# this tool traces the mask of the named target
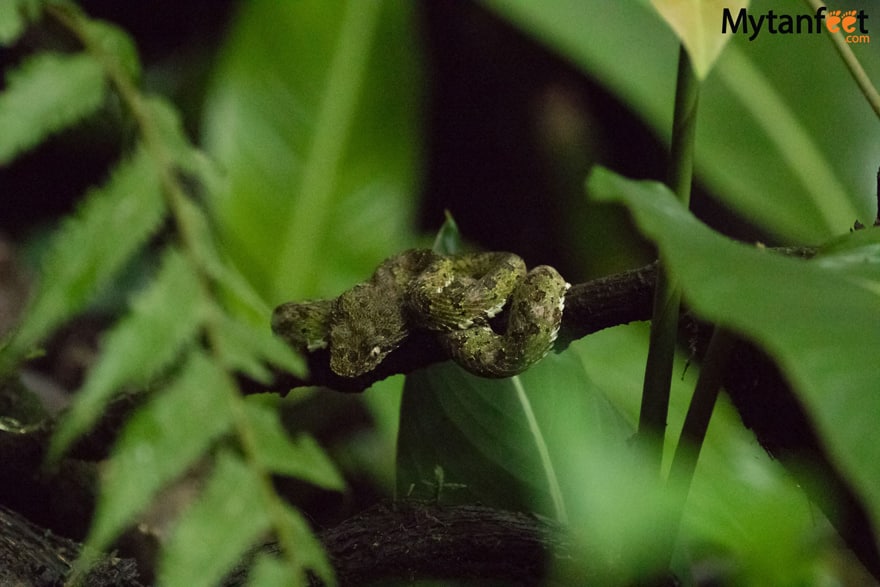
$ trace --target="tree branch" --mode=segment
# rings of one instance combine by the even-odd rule
[[[557,352],[564,350],[572,341],[609,327],[650,319],[657,271],[657,262],[647,266],[573,285],[566,294],[563,321],[555,348]],[[322,386],[344,392],[360,392],[377,382],[395,374],[408,373],[431,364],[448,360],[448,356],[430,333],[417,331],[410,334],[401,346],[389,355],[376,369],[356,378],[341,377],[329,368],[330,353],[326,348],[307,354],[309,374],[305,380],[277,371],[276,378],[268,387],[284,392],[301,386]],[[815,249],[806,247],[775,248],[780,253],[794,256],[809,257],[815,254]],[[267,386],[242,379],[242,389],[246,392],[264,392]]]
[[[541,585],[554,558],[570,556],[563,529],[552,522],[528,514],[498,510],[478,505],[443,505],[403,501],[392,503],[381,503],[320,534],[341,585],[347,586],[372,584],[378,581],[423,579],[496,581],[513,585]]]
[[[656,263],[644,267],[574,285],[566,294],[563,321],[554,350],[561,351],[572,341],[609,327],[650,318]],[[275,381],[268,386],[282,392],[302,386],[322,386],[345,392],[360,392],[376,382],[395,374],[408,373],[429,365],[450,359],[431,333],[417,331],[410,334],[401,346],[389,355],[376,369],[356,378],[338,376],[329,367],[329,350],[323,349],[307,354],[309,373],[308,379],[300,379],[279,371],[275,372]],[[242,379],[242,389],[248,392],[264,392],[267,385]]]

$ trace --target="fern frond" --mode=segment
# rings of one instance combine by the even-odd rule
[[[275,473],[292,476],[326,489],[340,491],[344,489],[345,484],[340,474],[324,452],[310,436],[302,435],[295,439],[290,437],[282,428],[277,409],[278,396],[274,394],[253,395],[247,398],[245,405],[248,422],[253,432],[257,460],[264,468]]]
[[[6,90],[0,96],[0,127],[3,131],[0,135],[0,164],[7,163],[20,153],[38,144],[48,136],[81,120],[93,112],[101,105],[105,91],[103,72],[100,63],[88,54],[69,55],[50,53],[40,53],[30,58],[8,75]]]
[[[63,320],[81,309],[101,286],[105,285],[158,227],[165,214],[165,207],[154,165],[142,149],[138,149],[130,158],[118,165],[105,185],[90,192],[74,217],[68,220],[55,234],[44,264],[39,290],[20,328],[6,351],[5,365],[14,361],[36,344]]]
[[[268,328],[258,328],[238,319],[224,314],[220,319],[218,331],[217,352],[227,369],[244,373],[256,381],[268,383],[272,377],[264,364],[274,365],[302,378],[307,374],[303,359],[279,338],[273,335]]]
[[[105,75],[111,77],[115,73],[123,74],[132,80],[140,80],[141,66],[137,50],[133,40],[125,31],[110,22],[94,19],[81,19],[77,21],[82,25],[82,31],[75,31],[83,42],[87,51],[101,61]],[[79,10],[71,3],[53,3],[50,9],[57,15],[63,15],[69,18]]]
[[[100,551],[104,549],[118,534],[149,502],[162,487],[180,475],[206,451],[214,440],[226,432],[233,425],[229,402],[236,392],[229,380],[207,357],[197,351],[188,358],[179,375],[135,414],[125,427],[113,451],[113,458],[108,462],[103,479],[101,495],[86,545]]]
[[[156,376],[178,356],[180,349],[193,341],[206,313],[200,293],[198,280],[180,254],[170,247],[166,252],[159,273],[148,289],[135,299],[131,313],[115,325],[103,340],[106,350],[89,373],[86,381],[52,439],[49,455],[51,459],[57,459],[70,443],[92,426],[100,414],[102,408],[115,392],[127,385],[142,385]]]
[[[234,370],[267,381],[269,364],[303,375],[303,360],[271,333],[266,320],[270,310],[243,277],[219,255],[208,216],[197,203],[197,194],[217,195],[227,188],[213,164],[187,139],[175,107],[162,98],[145,95],[136,87],[141,65],[130,37],[115,26],[90,19],[71,2],[46,4],[44,12],[80,40],[86,53],[78,56],[36,56],[10,78],[10,90],[0,97],[0,129],[9,116],[35,115],[52,104],[48,97],[28,108],[21,102],[45,83],[66,82],[49,94],[77,93],[73,105],[47,123],[23,122],[26,129],[0,138],[0,161],[9,159],[98,106],[108,83],[130,115],[140,142],[132,155],[117,166],[106,185],[89,193],[77,213],[56,234],[44,266],[42,286],[11,346],[0,350],[0,368],[15,361],[65,319],[83,308],[96,291],[111,279],[167,217],[178,244],[165,246],[159,271],[149,286],[135,298],[130,311],[104,336],[102,353],[51,440],[48,459],[56,461],[71,443],[95,424],[108,400],[122,389],[139,389],[162,378],[163,386],[128,422],[108,462],[88,547],[103,550],[166,485],[209,451],[215,440],[228,434],[241,452],[220,451],[205,489],[181,520],[161,559],[160,578],[165,585],[210,585],[219,580],[247,549],[271,530],[278,538],[283,555],[278,561],[290,577],[305,578],[308,567],[333,584],[333,570],[303,517],[276,494],[271,480],[274,473],[298,477],[327,489],[342,489],[344,480],[311,437],[290,438],[280,424],[275,403],[264,397],[246,400],[234,389]],[[0,11],[0,28],[13,20]],[[82,87],[97,92],[88,102]],[[86,557],[77,564],[80,571],[90,563]],[[69,63],[79,68],[71,77]]]
[[[21,35],[30,21],[36,20],[40,12],[42,0],[4,0],[0,5],[0,45],[10,45],[16,41]]]
[[[253,543],[270,528],[270,517],[262,495],[263,487],[251,468],[229,452],[221,452],[217,457],[215,466],[208,483],[199,501],[195,503],[183,514],[164,549],[159,564],[158,583],[167,587],[209,587],[217,584]]]
[[[285,505],[279,523],[280,527],[279,531],[288,535],[291,543],[298,545],[293,560],[297,572],[296,576],[303,585],[311,582],[307,575],[307,570],[312,571],[322,580],[325,585],[336,585],[335,574],[332,566],[323,547],[311,530],[308,523],[299,511]]]

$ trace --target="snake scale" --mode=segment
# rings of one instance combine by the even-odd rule
[[[386,259],[366,282],[360,283],[331,300],[283,303],[276,308],[272,317],[272,330],[296,349],[306,352],[329,347],[331,370],[342,377],[358,377],[374,369],[416,329],[423,329],[436,335],[449,356],[465,369],[479,376],[497,378],[515,375],[541,359],[551,348],[561,323],[565,293],[569,286],[556,270],[546,265],[538,266],[527,272],[523,259],[511,253],[489,252],[444,256],[427,249],[412,249]]]

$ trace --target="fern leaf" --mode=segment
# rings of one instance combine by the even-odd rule
[[[222,372],[203,355],[197,351],[187,361],[178,377],[135,414],[127,424],[113,452],[102,479],[101,493],[87,545],[97,550],[103,550],[163,486],[178,476],[207,450],[211,443],[228,429],[232,423],[232,413],[229,407],[229,400],[236,392]]]
[[[106,68],[117,68],[132,81],[139,80],[141,73],[141,66],[137,50],[133,40],[129,34],[119,27],[107,21],[86,19],[81,15],[74,21],[82,27],[81,35],[87,39],[86,43],[90,51],[100,57]],[[73,6],[68,5],[61,8],[69,17],[72,11],[78,10]]]
[[[200,174],[212,165],[207,159],[190,141],[185,134],[178,110],[166,100],[157,96],[149,96],[142,101],[142,106],[154,125],[160,140],[167,153],[179,169],[201,179]]]
[[[185,261],[173,248],[166,252],[159,274],[149,288],[134,301],[131,314],[116,324],[103,341],[104,351],[92,370],[66,416],[60,423],[50,447],[50,458],[57,459],[70,443],[89,428],[99,415],[102,408],[113,394],[123,386],[143,384],[156,375],[177,356],[181,348],[195,336],[205,313],[202,307],[198,281]]]
[[[309,525],[300,512],[290,506],[284,506],[282,518],[276,522],[281,526],[279,531],[288,535],[295,546],[295,551],[292,555],[293,561],[299,568],[298,581],[291,584],[311,584],[305,570],[311,570],[321,579],[325,585],[336,585],[335,575],[324,548],[312,532]]]
[[[249,396],[246,403],[246,414],[256,446],[255,456],[264,467],[273,472],[295,477],[327,489],[340,491],[344,489],[344,481],[326,454],[310,436],[302,435],[295,439],[288,436],[281,425],[276,407],[278,396],[273,394]]]
[[[217,457],[215,468],[203,494],[182,516],[163,552],[159,563],[158,584],[168,587],[209,587],[217,584],[254,542],[270,528],[270,520],[259,479],[244,463],[228,452],[221,452]]]
[[[295,571],[290,568],[290,565],[275,557],[265,554],[257,556],[254,564],[248,576],[248,581],[247,585],[250,587],[287,587],[291,584],[290,577]]]
[[[29,21],[36,20],[39,14],[41,5],[41,0],[6,0],[0,3],[0,45],[10,45],[18,39],[25,29]]]
[[[99,287],[105,284],[135,252],[150,234],[156,230],[165,214],[165,207],[154,165],[143,150],[138,150],[132,157],[117,166],[107,184],[90,192],[74,218],[69,219],[55,235],[43,269],[43,278],[38,292],[8,352],[14,357],[26,352],[62,321],[82,308]]]
[[[85,54],[66,55],[50,53],[41,53],[32,57],[8,75],[7,88],[0,96],[0,127],[3,131],[0,135],[0,164],[8,163],[18,154],[36,145],[48,136],[82,119],[97,109],[102,102],[105,89],[102,67],[92,56]]]
[[[282,368],[290,373],[303,377],[306,371],[303,359],[282,341],[270,332],[268,326],[260,329],[242,321],[222,315],[219,330],[218,350],[225,364],[229,369],[243,372],[256,381],[267,383],[271,380],[271,375],[263,364],[268,363]]]

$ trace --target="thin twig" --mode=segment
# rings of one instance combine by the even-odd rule
[[[858,85],[862,93],[880,120],[880,95],[840,31],[833,33],[827,31],[829,37],[833,43],[835,48],[855,81]],[[814,11],[818,12],[822,8],[826,6],[818,0],[804,0]]]

